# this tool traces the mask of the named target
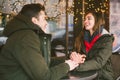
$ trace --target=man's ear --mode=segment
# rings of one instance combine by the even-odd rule
[[[35,25],[37,23],[37,19],[34,17],[32,17],[32,21]]]

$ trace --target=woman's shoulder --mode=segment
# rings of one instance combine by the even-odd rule
[[[102,36],[98,39],[103,42],[114,41],[114,38],[112,34],[103,34],[105,35],[100,35]]]
[[[111,34],[105,29],[103,29],[101,33],[101,35],[98,40],[100,42],[110,42],[114,40],[113,34]]]
[[[101,33],[101,38],[104,39],[102,38],[107,39],[114,39],[113,34],[112,34],[105,29],[103,29]]]
[[[110,34],[107,30],[103,28],[101,34],[102,35],[109,34],[110,36]]]

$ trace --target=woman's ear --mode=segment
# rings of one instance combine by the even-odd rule
[[[37,19],[34,17],[32,17],[32,22],[35,24],[37,24]]]

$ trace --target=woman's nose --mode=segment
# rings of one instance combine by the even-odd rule
[[[87,22],[87,20],[85,20],[84,23],[85,25]]]

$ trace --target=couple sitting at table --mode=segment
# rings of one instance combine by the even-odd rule
[[[72,53],[70,55],[70,59],[65,61],[63,63],[53,66],[49,66],[50,62],[50,58],[46,58],[50,53],[50,37],[46,32],[46,27],[47,23],[46,19],[45,8],[44,6],[38,3],[31,3],[33,4],[28,4],[24,5],[20,12],[12,19],[8,22],[3,32],[3,35],[8,38],[4,46],[2,47],[0,55],[0,79],[3,80],[57,80],[66,75],[68,72],[73,70],[73,74],[75,72],[88,74],[89,73],[93,73],[93,71],[97,73],[97,77],[95,77],[95,80],[114,80],[113,78],[113,74],[112,70],[110,57],[112,54],[112,48],[113,36],[108,33],[103,27],[104,27],[104,21],[100,15],[94,12],[95,13],[92,12],[86,13],[84,22],[84,26],[82,30],[78,33],[80,33],[75,39],[74,49]],[[51,62],[52,64],[52,59]]]

